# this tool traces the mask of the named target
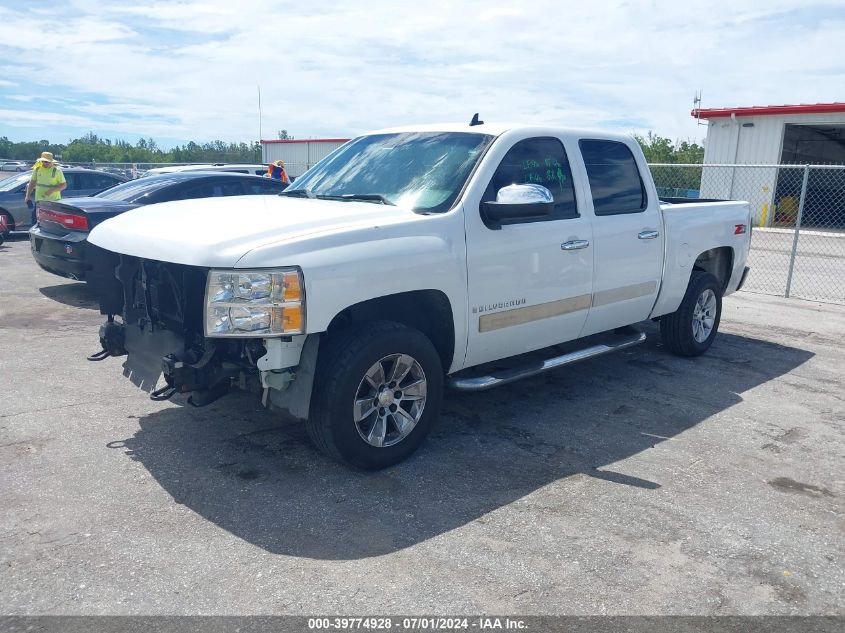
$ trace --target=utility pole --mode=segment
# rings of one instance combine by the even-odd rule
[[[260,85],[261,84],[257,85],[258,93],[258,107],[259,129],[259,151],[263,153],[261,143],[262,137],[263,139],[262,126],[261,98]],[[263,161],[263,155],[259,157],[259,161]]]
[[[693,102],[694,106],[695,114],[697,125],[707,125],[701,122],[699,111],[700,112],[702,101],[702,92],[700,91],[696,91]]]

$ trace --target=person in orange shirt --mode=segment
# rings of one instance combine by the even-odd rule
[[[281,181],[286,184],[290,184],[290,181],[285,170],[283,160],[276,160],[268,166],[268,168],[266,176]]]

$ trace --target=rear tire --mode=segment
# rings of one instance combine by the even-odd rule
[[[384,321],[353,326],[330,336],[322,341],[318,360],[310,415],[305,427],[317,447],[332,458],[366,470],[385,468],[406,459],[418,448],[431,429],[439,414],[443,389],[443,371],[439,355],[429,339],[419,331],[398,323]]]
[[[720,321],[722,306],[722,288],[717,278],[710,273],[702,271],[693,271],[683,300],[675,312],[661,317],[660,322],[661,337],[666,348],[674,354],[689,357],[701,355],[709,349],[716,335]]]

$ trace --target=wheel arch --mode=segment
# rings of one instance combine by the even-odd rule
[[[410,291],[373,298],[352,305],[342,310],[333,317],[326,330],[328,337],[340,329],[363,323],[375,321],[394,321],[419,330],[432,342],[440,357],[444,372],[448,372],[453,361],[455,350],[455,333],[453,309],[447,295],[440,290],[429,289]]]
[[[731,279],[735,254],[733,248],[729,246],[723,246],[710,249],[699,254],[696,258],[694,264],[693,269],[713,274],[719,282],[723,295]]]

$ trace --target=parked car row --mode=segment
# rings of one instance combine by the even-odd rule
[[[31,211],[27,206],[24,200],[25,191],[31,176],[28,172],[0,181],[0,214],[5,216],[10,231],[17,231],[29,229],[31,222]],[[106,173],[102,171],[79,168],[62,169],[67,183],[67,188],[62,193],[62,198],[89,196],[126,181],[126,178]]]
[[[231,172],[248,174],[261,175],[265,174],[267,170],[267,166],[262,164],[237,164],[216,163],[212,164],[199,164],[171,166],[148,169],[142,176],[145,177],[169,173],[189,172],[198,171]]]
[[[87,236],[93,227],[111,218],[141,206],[177,200],[246,195],[275,195],[282,192],[287,186],[279,181],[248,174],[221,172],[188,171],[163,174],[121,183],[94,195],[52,202],[43,202],[39,205],[37,225],[30,229],[31,248],[35,260],[43,269],[58,275],[84,281],[89,265],[86,256]]]
[[[183,165],[158,168],[142,171],[105,166],[99,169],[91,169],[84,167],[74,167],[57,163],[62,169],[67,181],[67,187],[62,194],[63,199],[70,198],[89,197],[118,184],[142,177],[147,178],[160,175],[188,173],[230,173],[261,176],[266,172],[265,166],[260,164],[228,164],[222,163],[198,165]],[[32,221],[32,212],[24,200],[24,194],[30,178],[30,164],[23,161],[0,161],[0,170],[15,171],[19,173],[0,180],[0,233],[5,238],[10,232],[30,230]],[[281,187],[276,183],[262,186],[256,185],[258,189],[266,189],[275,191]],[[175,199],[167,197],[157,201]],[[251,189],[245,195],[252,195]]]

